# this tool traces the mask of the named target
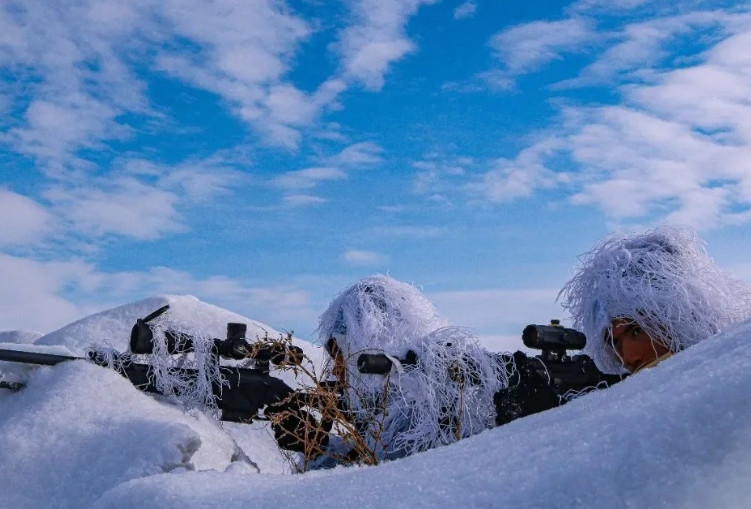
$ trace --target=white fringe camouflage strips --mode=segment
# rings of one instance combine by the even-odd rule
[[[365,427],[363,437],[374,441],[372,445],[382,458],[398,457],[452,442],[492,426],[495,415],[492,399],[495,392],[505,385],[505,372],[493,356],[478,345],[476,339],[465,329],[450,327],[420,291],[412,286],[380,274],[361,280],[343,291],[332,303],[320,319],[319,338],[324,343],[333,337],[341,350],[347,366],[348,386],[347,401],[360,425]],[[418,364],[394,369],[389,376],[358,373],[356,365],[360,353],[383,353],[402,360],[410,349],[417,354]]]
[[[581,257],[578,269],[559,294],[563,307],[571,314],[574,327],[586,334],[587,342],[584,352],[592,357],[599,369],[607,373],[624,373],[623,365],[608,340],[614,318],[631,319],[654,339],[661,342],[673,352],[678,352],[726,328],[751,316],[751,288],[718,267],[707,253],[704,244],[692,230],[663,226],[642,234],[620,236],[614,235],[607,238]]]
[[[218,356],[212,353],[214,345],[213,338],[201,330],[186,323],[172,319],[166,316],[161,316],[149,323],[153,333],[153,354],[141,354],[123,353],[118,356],[118,362],[124,365],[134,362],[150,365],[152,380],[160,393],[167,396],[187,410],[197,409],[205,412],[218,420],[221,414],[212,388],[214,384],[218,385],[227,383],[222,377],[220,370],[221,365]],[[175,355],[169,354],[165,332],[179,333],[192,338],[193,347],[189,353]],[[90,348],[108,361],[110,367],[114,367],[113,349],[105,347],[98,346]],[[187,378],[175,368],[195,370],[195,375]]]
[[[496,411],[492,398],[496,392],[508,386],[506,370],[499,357],[482,348],[469,330],[461,327],[445,327],[430,333],[416,342],[414,349],[418,355],[418,364],[408,368],[395,385],[396,399],[402,412],[399,417],[404,420],[387,428],[395,430],[387,436],[394,450],[410,454],[451,443],[478,433],[495,425]]]

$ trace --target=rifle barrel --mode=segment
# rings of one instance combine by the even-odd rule
[[[75,360],[86,360],[78,357],[41,353],[21,351],[6,349],[0,349],[0,361],[27,363],[52,366],[64,362]]]

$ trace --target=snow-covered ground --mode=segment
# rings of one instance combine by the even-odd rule
[[[200,414],[189,414],[134,389],[125,379],[111,371],[79,361],[14,375],[27,377],[27,387],[18,393],[0,391],[0,468],[3,473],[0,508],[180,508],[315,507],[553,507],[677,507],[751,507],[751,349],[746,345],[751,323],[746,323],[708,340],[605,391],[591,394],[560,408],[525,418],[451,445],[375,467],[341,468],[293,476],[263,424],[219,424]],[[243,321],[275,334],[269,327],[187,297],[165,297],[146,300],[91,317],[36,340],[36,345],[58,346],[77,354],[94,341],[106,337],[114,347],[124,351],[132,322],[168,301],[175,316],[212,329],[206,332],[221,338],[227,321]],[[322,355],[314,345],[296,341],[319,362]]]
[[[13,331],[8,331],[0,332],[0,343],[32,344],[38,339],[44,335],[35,331],[15,330]]]

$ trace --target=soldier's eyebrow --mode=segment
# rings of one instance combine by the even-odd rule
[[[623,327],[621,335],[628,335],[632,333],[634,329],[642,329],[636,322],[629,322]],[[612,344],[613,340],[613,327],[611,326],[606,329],[603,336],[603,340]]]

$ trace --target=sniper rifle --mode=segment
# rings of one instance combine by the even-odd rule
[[[227,323],[227,339],[213,339],[212,355],[233,359],[252,358],[255,362],[255,368],[219,366],[221,382],[212,382],[212,392],[217,406],[221,411],[221,420],[236,422],[251,422],[264,407],[282,402],[296,392],[283,381],[269,374],[269,361],[279,365],[299,364],[302,360],[302,350],[298,347],[283,344],[278,341],[265,341],[250,343],[245,339],[246,323]],[[152,393],[160,393],[152,366],[129,361],[127,355],[116,353],[107,355],[97,351],[90,351],[87,357],[79,357],[5,349],[0,349],[0,361],[52,366],[64,362],[79,360],[86,360],[105,367],[112,367],[131,382],[138,389]],[[131,332],[130,347],[132,354],[152,354],[154,350],[154,331],[149,322],[169,309],[168,304],[142,319],[138,319]],[[168,354],[179,354],[192,352],[195,344],[194,338],[182,332],[165,331]],[[199,372],[192,368],[175,367],[169,369],[170,374],[185,380],[196,380]],[[0,388],[19,390],[24,385],[16,382],[0,381]]]

